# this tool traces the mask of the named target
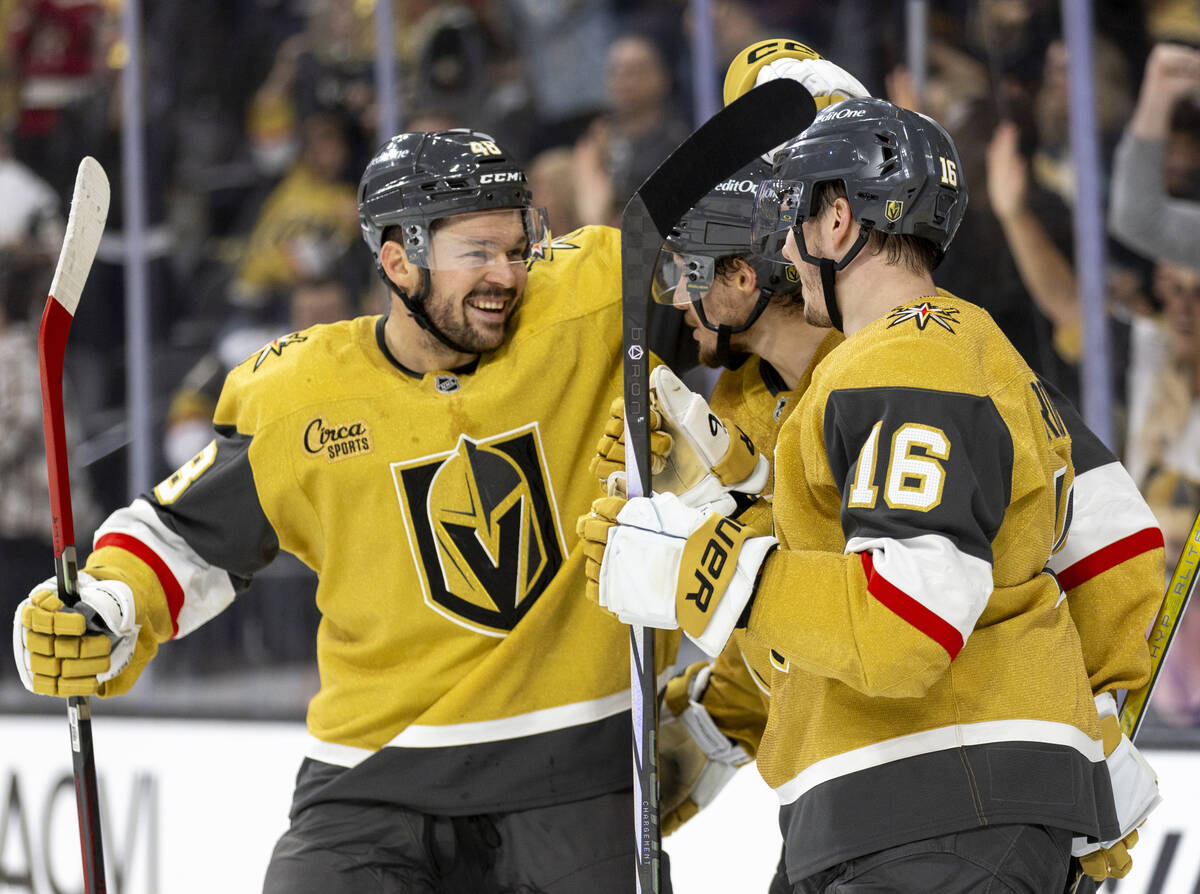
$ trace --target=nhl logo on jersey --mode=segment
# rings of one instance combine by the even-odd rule
[[[565,549],[536,424],[480,441],[461,434],[454,450],[391,466],[427,606],[453,622],[489,636],[505,636],[536,602],[564,561]]]
[[[458,391],[461,384],[456,376],[449,374],[439,374],[435,376],[435,390],[441,393],[452,393]]]

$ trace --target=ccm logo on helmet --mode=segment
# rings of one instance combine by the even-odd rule
[[[480,184],[494,183],[519,182],[523,180],[523,175],[519,172],[498,172],[480,175]]]
[[[867,113],[865,109],[840,109],[832,107],[816,117],[815,123],[831,120],[864,117]]]

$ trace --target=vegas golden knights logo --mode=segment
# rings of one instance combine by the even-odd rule
[[[478,442],[462,434],[453,451],[391,465],[426,603],[437,612],[463,626],[491,636],[504,636],[529,610],[561,567],[564,557],[563,540],[536,424]]]

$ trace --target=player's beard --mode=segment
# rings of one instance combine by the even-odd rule
[[[517,290],[487,287],[476,289],[460,299],[434,295],[426,305],[426,313],[437,328],[452,341],[466,352],[476,354],[494,350],[501,346],[507,337],[510,323],[519,303]],[[473,299],[505,301],[503,324],[478,327],[470,321],[466,302]]]
[[[805,269],[799,269],[801,280],[801,293],[803,304],[803,315],[806,322],[810,325],[820,328],[832,328],[832,322],[826,307],[826,297],[820,275],[814,265],[805,264]]]

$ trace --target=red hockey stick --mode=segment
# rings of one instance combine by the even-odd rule
[[[67,336],[107,218],[110,195],[109,181],[101,165],[92,157],[84,157],[78,169],[64,241],[40,325],[38,343],[44,431],[49,479],[49,490],[58,595],[68,607],[78,602],[78,581],[62,397],[62,377]],[[68,705],[75,786],[86,894],[104,894],[106,890],[97,785],[91,731],[89,698],[69,697]]]

